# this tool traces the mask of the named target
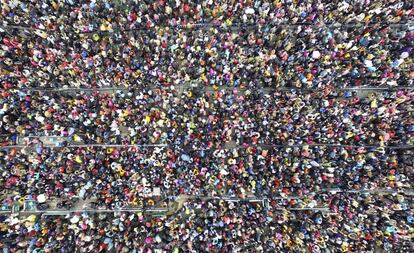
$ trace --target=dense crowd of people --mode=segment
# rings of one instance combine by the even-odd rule
[[[343,189],[378,188],[411,188],[410,175],[412,168],[413,123],[413,91],[404,91],[376,93],[361,99],[354,93],[340,95],[332,91],[319,92],[277,91],[270,95],[258,90],[252,92],[248,90],[239,94],[238,90],[205,92],[201,93],[199,89],[189,90],[180,95],[165,89],[152,91],[135,90],[127,93],[122,91],[112,94],[37,94],[28,95],[20,91],[9,91],[7,96],[3,96],[2,130],[12,136],[11,143],[19,137],[48,135],[65,137],[66,141],[59,149],[49,148],[39,140],[28,142],[26,148],[12,147],[2,150],[2,157],[5,165],[13,169],[2,174],[5,188],[18,191],[21,196],[41,193],[50,196],[95,196],[112,206],[125,206],[129,197],[139,195],[147,188],[160,187],[166,195],[206,195],[218,189],[224,195],[245,195],[244,191],[269,196],[280,190],[296,194],[302,194],[336,186]],[[121,147],[76,147],[76,143],[109,145],[121,143]],[[399,178],[390,181],[388,177],[398,174]]]
[[[3,153],[2,160],[7,170],[3,170],[1,180],[4,188],[18,193],[19,197],[30,196],[36,200],[36,196],[74,198],[98,198],[97,205],[111,208],[129,206],[138,201],[140,197],[151,192],[155,188],[160,188],[163,195],[176,196],[181,194],[192,195],[204,195],[235,196],[243,198],[252,194],[259,196],[304,196],[327,189],[338,188],[343,190],[378,189],[392,189],[397,190],[412,189],[413,157],[412,150],[369,150],[362,148],[355,149],[320,146],[312,147],[305,147],[263,149],[255,148],[224,150],[189,150],[163,148],[115,148],[67,148],[59,150],[44,148],[40,153],[10,155]],[[11,207],[13,198],[7,200]]]
[[[2,0],[2,10],[1,15],[4,23],[11,25],[22,25],[45,30],[57,31],[71,29],[75,29],[81,32],[107,31],[116,30],[148,29],[159,26],[183,26],[202,23],[211,23],[219,25],[226,24],[274,24],[286,23],[290,24],[305,23],[340,23],[351,24],[356,22],[379,23],[394,23],[412,21],[413,5],[410,1],[400,1],[392,0],[388,1],[372,0],[359,1],[355,0],[337,0],[326,2],[319,0],[278,0],[271,2],[258,0],[202,1],[175,0],[143,1],[118,1],[114,2],[90,0],[86,1],[71,0],[37,1]]]
[[[414,94],[413,90],[403,90],[372,93],[367,97],[360,97],[357,92],[338,92],[328,87],[321,92],[281,91],[273,91],[267,94],[261,89],[254,88],[245,90],[236,89],[207,91],[202,87],[189,89],[183,92],[169,89],[118,91],[114,94],[85,92],[73,94],[27,92],[19,90],[5,90],[0,98],[4,108],[0,110],[2,132],[11,136],[10,141],[16,140],[18,136],[58,136],[67,137],[71,141],[104,144],[163,144],[194,149],[206,149],[223,148],[232,141],[241,146],[254,145],[283,145],[312,144],[316,143],[329,144],[397,146],[413,144],[413,120],[412,115]]]
[[[47,252],[57,248],[69,253],[80,244],[86,253],[98,246],[100,250],[148,252],[155,248],[195,252],[205,251],[244,252],[255,249],[265,252],[277,250],[310,250],[314,252],[337,248],[344,250],[382,248],[386,250],[412,248],[412,195],[405,196],[403,192],[413,190],[413,141],[412,92],[400,90],[374,93],[365,98],[358,97],[356,93],[343,93],[328,89],[323,92],[278,91],[266,95],[261,89],[241,91],[235,89],[201,93],[199,89],[190,89],[179,95],[176,90],[160,89],[145,92],[141,90],[119,91],[114,94],[101,93],[91,94],[27,93],[11,90],[3,97],[2,130],[15,137],[53,135],[65,137],[68,141],[59,147],[47,147],[39,139],[25,143],[24,147],[12,146],[1,150],[2,174],[1,183],[6,191],[14,193],[3,200],[3,209],[8,209],[21,198],[37,201],[39,197],[48,199],[93,200],[93,208],[115,209],[133,207],[152,208],[157,202],[157,198],[147,196],[157,187],[164,197],[184,195],[195,196],[229,196],[243,200],[253,196],[269,201],[268,211],[283,221],[275,220],[265,212],[254,215],[257,207],[246,200],[247,204],[233,203],[233,208],[227,208],[228,202],[201,201],[188,202],[186,209],[177,212],[183,225],[171,228],[167,224],[170,217],[152,218],[145,223],[130,213],[121,214],[124,220],[113,227],[111,216],[77,214],[64,218],[42,218],[35,223],[42,228],[30,233],[15,220],[2,236],[19,239],[5,245],[10,248],[42,248]],[[318,220],[325,214],[312,211],[287,211],[291,208],[313,208],[326,207],[339,218]],[[336,227],[342,232],[326,232],[332,225],[346,223],[348,228]],[[401,193],[397,195],[376,196],[384,189]],[[376,214],[384,212],[384,207],[391,209],[384,219]],[[288,218],[279,218],[278,209],[289,213]],[[79,225],[70,225],[69,220],[82,218]],[[390,219],[401,221],[403,217],[407,222],[389,225]],[[240,231],[234,238],[229,235],[236,226]],[[76,143],[99,144],[103,146],[76,146]],[[370,232],[353,231],[362,225]],[[107,220],[101,228],[96,227],[100,219]],[[314,244],[315,236],[325,238],[319,243]],[[302,231],[303,224],[307,224],[309,232]],[[203,213],[193,213],[200,205]],[[355,217],[356,223],[350,222],[348,217]],[[302,233],[302,239],[297,239],[296,233]],[[123,143],[120,147],[111,147],[117,143]],[[361,191],[361,195],[346,193]],[[348,238],[350,234],[359,238]],[[191,238],[183,243],[183,238]]]
[[[110,214],[101,213],[97,214],[79,213],[65,217],[47,216],[40,219],[33,215],[23,220],[15,217],[3,218],[3,222],[9,222],[0,230],[5,252],[18,252],[14,250],[25,248],[35,252],[186,252],[378,252],[381,248],[387,252],[411,252],[413,248],[412,239],[414,231],[413,202],[412,196],[405,196],[401,194],[386,196],[366,194],[343,194],[329,196],[329,206],[337,212],[326,212],[275,210],[273,206],[260,203],[194,200],[189,202],[175,215],[167,217],[149,217],[141,213],[129,213],[121,212]]]
[[[107,1],[47,0],[37,1],[1,0],[0,23],[0,212],[0,247],[5,253],[20,252],[275,252],[414,252],[414,223],[414,122],[413,3],[406,1],[297,1],[293,0],[259,1]],[[66,215],[50,216],[37,213],[3,214],[17,206],[26,210],[31,202],[35,211],[79,209]],[[156,207],[166,208],[164,213],[154,216],[147,211]]]
[[[38,0],[30,4],[16,4],[14,8],[4,8],[4,17],[18,17],[45,29],[32,27],[29,33],[13,27],[1,33],[2,47],[0,51],[1,66],[6,75],[2,77],[4,87],[34,88],[83,87],[89,88],[110,86],[131,87],[142,87],[151,86],[162,87],[187,83],[196,83],[212,86],[234,86],[319,88],[331,85],[338,87],[371,86],[412,86],[414,71],[412,63],[413,50],[412,4],[389,3],[394,8],[378,7],[378,1],[371,1],[372,15],[365,23],[332,26],[328,25],[317,25],[313,22],[294,25],[277,25],[277,19],[258,21],[252,15],[254,26],[210,26],[192,29],[179,29],[169,26],[156,26],[143,30],[131,30],[123,26],[121,13],[112,14],[96,11],[97,15],[89,16],[82,13],[95,8],[110,11],[99,3],[80,6],[68,4],[57,8],[49,6],[37,8]],[[385,12],[394,12],[393,8],[398,11],[401,25],[373,22]],[[100,28],[88,28],[88,33],[82,33],[83,29],[72,31],[66,28],[77,27],[78,22],[87,27],[101,26],[107,19],[111,19],[107,26],[120,26],[112,32],[106,32]],[[305,6],[301,12],[306,16],[324,17],[317,8]],[[350,15],[358,16],[354,8],[367,13],[366,9],[358,8],[358,1],[354,4],[346,4]],[[64,25],[56,25],[51,19],[64,20]],[[283,7],[277,7],[272,11],[282,11],[284,7],[289,8],[289,4],[282,4]],[[250,6],[237,9],[244,13]],[[59,12],[70,14],[67,18]],[[169,5],[163,0],[161,6]],[[224,16],[225,12],[215,19],[219,19]],[[130,10],[136,9],[141,7],[133,6]],[[342,10],[331,4],[337,11]],[[33,18],[24,18],[27,14]],[[289,19],[294,19],[290,12]],[[263,9],[260,5],[254,8]],[[242,18],[241,14],[233,15]]]

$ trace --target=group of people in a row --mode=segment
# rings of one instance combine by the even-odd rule
[[[0,244],[6,252],[22,252],[26,249],[31,252],[60,252],[64,253],[77,252],[155,252],[314,252],[411,252],[414,248],[412,241],[414,235],[413,196],[401,194],[391,195],[337,193],[329,196],[329,211],[277,209],[269,203],[243,201],[237,202],[229,202],[221,200],[206,200],[196,199],[189,201],[174,215],[156,217],[140,212],[92,213],[75,213],[65,216],[44,216],[40,218],[33,215],[23,218],[0,216]]]
[[[157,89],[151,90],[131,89],[127,91],[119,90],[114,93],[95,93],[91,92],[63,93],[54,92],[46,93],[30,92],[12,89],[4,91],[0,98],[1,106],[0,111],[0,128],[3,134],[9,136],[9,144],[17,144],[17,138],[22,144],[25,136],[64,136],[69,143],[110,144],[166,145],[194,150],[263,145],[270,146],[316,144],[337,144],[361,146],[401,146],[414,144],[413,100],[414,93],[411,89],[370,93],[366,97],[357,92],[348,92],[337,91],[327,88],[322,91],[267,91],[256,88],[246,89],[206,90],[202,88],[187,89],[182,92],[171,89]]]
[[[307,25],[288,26],[268,25],[257,28],[242,27],[235,29],[212,27],[200,29],[190,29],[174,30],[163,27],[153,30],[129,32],[125,31],[110,33],[97,32],[89,34],[79,34],[68,31],[52,31],[24,30],[12,27],[0,33],[0,78],[3,88],[33,88],[37,89],[71,87],[95,88],[104,87],[151,87],[180,86],[194,84],[202,86],[225,87],[286,87],[318,89],[331,86],[338,87],[382,86],[411,86],[414,78],[413,57],[413,48],[414,34],[413,25],[405,24],[397,27],[387,24],[378,23],[371,25],[337,26],[339,27]]]
[[[176,27],[207,23],[217,25],[275,24],[320,23],[331,23],[352,24],[357,22],[368,23],[401,23],[412,21],[413,9],[413,3],[409,1],[352,0],[337,0],[333,1],[311,0],[277,0],[273,1],[249,0],[212,1],[165,0],[153,1],[145,0],[123,1],[102,1],[90,0],[86,1],[70,0],[43,0],[39,1],[1,0],[2,6],[0,15],[6,24],[27,26],[34,28],[54,31],[72,29],[81,32],[141,29],[149,29],[160,26]]]

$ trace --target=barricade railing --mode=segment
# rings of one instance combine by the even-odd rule
[[[391,145],[361,145],[343,144],[321,143],[303,143],[301,144],[282,144],[268,145],[264,144],[252,145],[239,145],[235,147],[211,148],[198,148],[193,150],[199,151],[206,150],[226,150],[254,148],[258,147],[270,149],[271,148],[313,147],[323,146],[332,147],[339,147],[355,149],[361,148],[368,149],[378,149],[380,152],[384,149],[410,149],[414,148],[414,145],[410,144],[398,145],[397,146]],[[174,148],[179,147],[179,145],[171,144],[100,144],[97,143],[93,144],[86,144],[54,145],[42,145],[43,148],[89,148],[97,147],[108,148],[112,148],[145,147],[169,147]],[[20,149],[28,147],[32,147],[29,145],[5,145],[0,147],[0,149],[9,149],[13,148]],[[31,146],[35,147],[39,144],[36,144]]]
[[[324,91],[328,89],[332,91],[385,91],[408,90],[413,90],[414,86],[367,86],[345,87],[320,87],[312,88],[290,87],[283,86],[279,87],[275,87],[257,86],[253,90],[283,91],[291,91],[296,90],[296,91],[319,92]],[[165,88],[169,88],[172,86],[145,86],[141,88],[136,88],[121,86],[113,86],[111,87],[98,87],[94,88],[78,87],[67,87],[45,88],[26,88],[26,87],[15,89],[14,90],[28,91],[32,92],[45,93],[86,92],[111,92],[122,91],[145,90],[152,90]],[[239,91],[252,90],[252,89],[248,87],[228,86],[218,86],[215,88],[208,86],[200,85],[202,86],[195,86],[191,84],[185,85],[178,85],[174,86],[175,89],[184,88],[195,88],[215,90],[241,90]]]
[[[190,30],[208,28],[233,29],[262,29],[266,27],[274,27],[297,28],[298,26],[302,26],[322,28],[357,27],[357,28],[379,26],[387,26],[395,28],[407,26],[411,28],[414,24],[413,22],[398,22],[394,23],[388,22],[350,22],[346,23],[334,22],[330,23],[320,22],[316,22],[312,23],[308,22],[299,22],[295,23],[289,22],[277,22],[261,24],[259,23],[251,24],[253,23],[234,23],[228,24],[225,22],[218,22],[212,21],[210,22],[190,23],[173,25],[169,24],[157,24],[151,27],[142,26],[131,29],[130,28],[105,30],[104,31],[96,29],[92,30],[83,30],[71,27],[66,27],[63,29],[55,29],[55,30],[26,25],[16,24],[4,24],[0,25],[0,31],[6,31],[9,29],[15,29],[32,31],[57,32],[63,32],[72,31],[78,34],[91,34],[99,32],[102,33],[130,32],[147,31],[162,28],[169,28],[173,30],[187,29]]]
[[[362,189],[354,190],[335,188],[329,188],[314,192],[307,193],[306,196],[286,195],[288,196],[256,196],[250,195],[246,197],[226,196],[198,195],[167,196],[164,200],[168,199],[173,200],[173,202],[179,198],[183,198],[184,202],[201,201],[207,202],[210,201],[223,201],[236,203],[241,202],[260,203],[272,210],[305,211],[317,211],[328,212],[331,210],[326,206],[321,206],[317,202],[315,206],[309,206],[306,204],[300,207],[292,207],[286,206],[269,208],[269,202],[273,200],[301,200],[324,193],[343,194],[376,194],[388,195],[403,194],[409,196],[414,196],[414,189],[398,189],[400,190],[386,188],[370,189]],[[0,209],[0,214],[13,214],[13,213],[21,215],[39,214],[46,215],[65,215],[71,213],[100,213],[123,212],[135,212],[158,213],[167,212],[171,210],[171,204],[164,208],[160,207],[148,207],[144,208],[126,207],[109,209],[103,208],[93,208],[53,209],[49,209],[40,210],[36,208],[36,201],[32,200],[27,200],[23,202],[23,209],[20,208],[22,203],[16,203],[11,207]]]

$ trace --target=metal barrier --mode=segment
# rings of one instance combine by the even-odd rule
[[[392,27],[395,29],[396,27],[413,26],[414,23],[410,22],[400,23],[372,22],[357,22],[341,23],[337,22],[333,23],[314,23],[304,22],[290,23],[284,22],[269,24],[261,24],[257,23],[253,24],[233,23],[229,25],[223,22],[219,22],[209,21],[211,22],[193,23],[181,24],[173,25],[159,24],[149,28],[144,26],[131,29],[121,29],[105,31],[98,30],[88,31],[81,31],[66,27],[66,29],[60,30],[51,30],[28,26],[13,24],[0,25],[0,29],[4,32],[10,29],[16,29],[30,31],[40,31],[56,33],[57,32],[68,31],[72,31],[78,34],[108,33],[146,31],[161,28],[165,28],[167,27],[173,30],[186,29],[218,28],[223,29],[253,29],[269,27],[280,27],[295,28],[299,26],[309,26],[321,28],[357,27],[371,27],[380,25]]]
[[[288,145],[290,144],[270,145],[261,144],[257,145],[240,145],[236,147],[222,148],[200,148],[195,150],[224,150],[241,149],[245,149],[253,147],[270,148],[279,148],[302,147],[314,147],[321,146],[336,147],[340,147],[356,149],[360,148],[373,149],[409,149],[414,148],[414,145],[402,145],[396,146],[388,145],[390,146],[370,145],[355,145],[341,144],[319,143],[315,143],[309,144],[303,143],[305,144],[298,144]],[[177,145],[171,144],[69,144],[71,145],[59,146],[53,146],[55,145],[47,146],[42,146],[45,148],[77,148],[100,147],[104,148],[141,147],[177,147]],[[20,148],[31,147],[24,145],[6,145],[0,147],[1,149]]]
[[[143,145],[135,144],[124,144],[126,145],[120,144],[70,144],[72,145],[60,146],[53,146],[55,145],[47,146],[42,146],[45,148],[80,148],[95,147],[110,148],[114,148],[119,147],[117,148],[126,147],[124,148],[131,147],[167,147],[170,145],[166,144],[141,144]],[[31,146],[21,145],[9,145],[8,146],[4,146],[0,147],[3,149],[14,148],[22,148],[29,147]]]
[[[158,213],[167,212],[168,210],[169,209],[161,208],[153,208],[149,209],[141,208],[129,208],[127,209],[71,209],[67,210],[51,209],[40,210],[22,211],[4,210],[0,210],[0,214],[8,214],[29,215],[33,215],[31,214],[38,215],[66,215],[72,213],[103,213],[126,212],[137,212]]]
[[[14,89],[17,90],[34,92],[43,93],[56,93],[79,92],[106,92],[127,91],[131,90],[127,87],[121,86],[114,86],[112,87],[102,87],[92,88],[76,87],[66,88],[62,87],[52,88],[28,88]],[[371,92],[380,91],[410,90],[414,90],[414,86],[372,86],[360,86],[356,87],[333,87],[328,90],[335,91],[373,91]],[[289,87],[266,87],[260,86],[256,88],[259,90],[266,90],[270,92],[275,91],[289,91],[296,90],[306,92],[321,92],[326,90],[328,88],[311,88]],[[184,88],[195,88],[215,90],[209,86],[199,86],[201,87],[190,85],[178,85],[173,87],[177,89]],[[217,90],[233,90],[244,91],[250,88],[244,88],[232,86],[219,86]],[[168,88],[171,86],[148,86],[140,89],[140,90],[145,89],[151,90],[163,88]]]
[[[376,193],[381,194],[405,194],[410,196],[414,196],[414,189],[406,189],[396,190],[383,188],[379,189],[342,190],[338,188],[331,189],[323,189],[317,192],[311,192],[304,196],[265,196],[261,197],[255,196],[249,196],[245,198],[230,196],[214,196],[192,195],[168,196],[164,199],[171,199],[176,200],[180,197],[184,199],[184,202],[198,201],[223,200],[223,201],[236,203],[241,202],[260,203],[264,206],[272,210],[281,211],[285,210],[290,211],[318,211],[327,213],[331,211],[327,206],[305,207],[284,207],[274,208],[269,206],[269,202],[272,200],[300,200],[305,198],[310,195],[314,196],[323,193],[350,193],[361,194],[365,193],[374,194]],[[139,208],[127,207],[116,209],[96,209],[92,208],[74,209],[50,209],[40,210],[36,209],[36,202],[32,200],[28,200],[23,203],[23,209],[21,209],[17,202],[11,208],[0,210],[0,215],[10,214],[27,215],[35,214],[36,215],[66,215],[72,213],[104,213],[127,212],[141,212],[155,214],[166,213],[171,210],[172,206],[167,204],[167,208],[161,208],[157,207],[149,208]],[[179,210],[174,210],[175,212]]]

